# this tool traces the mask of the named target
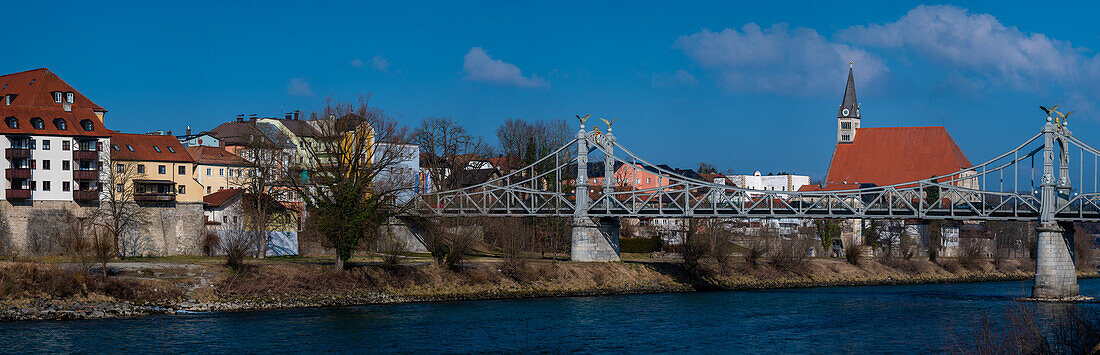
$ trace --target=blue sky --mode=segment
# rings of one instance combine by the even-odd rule
[[[372,102],[412,127],[425,116],[448,116],[494,142],[493,131],[504,118],[542,119],[587,114],[618,119],[614,131],[621,142],[650,161],[690,168],[703,160],[744,174],[754,170],[806,172],[816,179],[824,174],[835,137],[835,112],[842,96],[848,61],[853,61],[865,127],[945,125],[972,162],[978,163],[1012,147],[1038,130],[1043,118],[1036,106],[1057,103],[1077,112],[1071,128],[1087,141],[1100,140],[1098,112],[1100,95],[1100,33],[1091,22],[1099,7],[1090,3],[972,2],[956,5],[877,1],[857,2],[831,1],[786,3],[574,2],[539,3],[501,2],[393,2],[371,3],[271,2],[190,4],[26,2],[5,4],[5,34],[0,59],[2,74],[47,66],[109,112],[107,126],[122,131],[209,129],[241,112],[275,116],[290,110],[317,110],[327,96],[350,101],[360,94],[372,93]]]

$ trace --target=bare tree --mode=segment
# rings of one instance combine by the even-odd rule
[[[412,142],[420,146],[421,154],[426,157],[422,161],[422,167],[426,168],[435,190],[443,190],[452,189],[458,186],[460,172],[466,169],[472,156],[485,157],[491,155],[491,149],[481,137],[476,137],[470,134],[456,122],[449,118],[428,117],[422,120],[421,125],[412,133]]]
[[[265,258],[270,236],[267,232],[274,213],[280,206],[270,203],[272,199],[284,200],[288,192],[282,181],[286,176],[286,169],[292,169],[290,155],[270,137],[256,129],[249,134],[243,147],[236,153],[251,163],[248,168],[239,168],[231,173],[230,184],[242,188],[242,213],[244,217],[243,227],[257,237],[255,241],[255,258]]]
[[[108,185],[101,188],[99,207],[90,213],[89,217],[94,225],[102,229],[111,236],[114,244],[113,249],[121,255],[136,254],[137,250],[127,250],[122,247],[122,234],[140,230],[146,224],[149,217],[147,212],[135,201],[136,191],[134,179],[140,176],[135,163],[108,158],[104,162],[105,170],[100,172],[102,182]]]
[[[306,210],[311,216],[319,232],[336,250],[335,271],[342,272],[345,263],[362,242],[372,246],[380,231],[380,227],[384,222],[409,210],[411,200],[403,199],[404,192],[414,189],[413,183],[394,181],[380,182],[380,178],[387,176],[408,157],[404,150],[387,148],[400,145],[405,142],[406,131],[381,110],[368,105],[368,98],[364,96],[355,105],[328,101],[324,109],[311,115],[318,132],[316,143],[307,145],[302,170],[287,170],[285,181],[302,199]]]
[[[118,254],[116,247],[116,243],[117,239],[106,228],[93,226],[87,231],[90,238],[90,248],[94,259],[100,265],[103,278],[108,276],[108,268],[106,264]]]
[[[508,118],[495,131],[502,154],[509,157],[515,157],[520,159],[521,166],[532,164],[540,158],[550,154],[570,140],[572,135],[565,119],[541,120],[530,122],[522,119]]]

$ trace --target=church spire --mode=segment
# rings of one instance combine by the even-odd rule
[[[852,65],[851,61],[846,85],[842,102],[838,110],[838,118],[843,117],[860,118],[859,108],[859,104],[857,100],[855,89],[854,79]]]
[[[854,142],[860,126],[861,116],[859,104],[856,97],[852,63],[850,62],[848,77],[842,102],[838,108],[837,119],[837,143],[850,143]]]

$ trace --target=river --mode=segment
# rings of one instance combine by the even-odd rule
[[[954,342],[965,341],[984,314],[993,322],[1004,320],[1006,312],[1021,304],[1012,299],[1029,294],[1030,282],[994,282],[988,283],[819,288],[755,291],[741,291],[402,304],[165,316],[115,320],[0,322],[0,353],[56,352],[135,353],[160,352],[205,353],[248,352],[532,352],[757,352],[776,353],[895,352],[929,352],[950,348]],[[1100,295],[1100,279],[1080,280],[1082,295]],[[1080,304],[1080,308],[1093,315],[1100,311],[1100,304]],[[1056,305],[1027,303],[1041,313]]]

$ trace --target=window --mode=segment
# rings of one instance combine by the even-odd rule
[[[211,188],[212,187],[208,186],[206,188],[206,193],[209,194],[211,193]]]
[[[161,152],[161,148],[160,150],[159,146],[155,146],[153,147],[156,152],[160,153]]]
[[[181,184],[182,185],[177,185],[178,190],[178,194],[184,194],[186,193],[185,186]]]
[[[70,170],[71,164],[72,163],[68,160],[62,160],[62,170]],[[120,166],[121,168],[121,165]]]
[[[178,169],[178,174],[183,175],[187,174],[186,173],[186,167],[184,166],[179,166]]]
[[[132,146],[130,145],[126,145],[126,146],[130,152],[134,152],[134,150]]]
[[[45,191],[50,191],[51,189],[51,182],[49,181],[43,181],[42,186],[42,190]]]
[[[145,172],[145,168],[144,164],[138,164],[137,167],[137,172],[140,174],[144,174]]]
[[[44,129],[44,120],[38,117],[35,117],[31,119],[32,128],[40,130]]]
[[[18,127],[18,122],[15,117],[9,117],[5,119],[5,122],[8,128],[13,129],[17,129]]]
[[[211,168],[207,168],[206,171],[206,176],[211,176],[212,174],[212,170]]]
[[[851,122],[841,122],[841,129],[850,130],[852,125],[851,126]]]
[[[844,136],[843,134],[841,140],[846,141],[850,140],[849,139],[849,135],[845,134]]]
[[[69,140],[63,140],[62,143],[62,150],[67,151],[71,149],[71,144]]]
[[[45,139],[41,142],[43,142],[42,147],[43,145],[43,150],[50,150],[50,140],[46,139]]]
[[[54,119],[53,123],[58,130],[67,130],[67,125],[65,120],[61,118],[58,118]]]
[[[74,93],[72,92],[66,92],[65,95],[65,101],[68,103],[73,103],[74,101]]]
[[[166,166],[164,165],[159,165],[158,168],[158,174],[166,174]]]
[[[35,169],[36,167],[36,160],[30,160],[30,167],[31,169]]]
[[[27,141],[29,142],[29,148],[31,149],[35,149],[36,147],[36,140],[32,139],[31,139]]]
[[[225,172],[224,170],[226,169],[222,168],[219,168],[219,176],[225,176]]]
[[[67,181],[64,181],[62,185],[62,191],[70,191],[71,187],[71,183]]]
[[[228,175],[229,177],[233,177],[234,175],[234,169],[229,169],[228,171]]]
[[[37,181],[30,181],[30,190],[37,190]]]
[[[116,192],[122,192],[124,189],[124,185],[122,183],[118,183],[116,187]]]
[[[175,150],[172,148],[174,147],[168,146],[167,149],[170,153],[175,153]]]
[[[51,168],[51,164],[50,160],[43,160],[43,165],[42,169],[45,170],[50,170]]]
[[[62,92],[56,91],[54,92],[53,93],[54,99],[56,103],[61,103],[63,98],[62,96]]]
[[[126,170],[125,169],[123,164],[117,164],[116,169],[116,170],[118,173],[122,173]]]
[[[93,131],[94,129],[94,125],[92,121],[88,119],[85,119],[80,122],[81,126],[84,131]]]
[[[120,150],[120,149],[117,144],[112,144],[112,146],[113,150],[117,150],[116,151]]]

